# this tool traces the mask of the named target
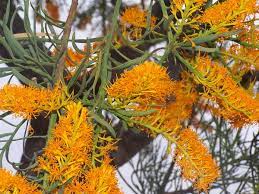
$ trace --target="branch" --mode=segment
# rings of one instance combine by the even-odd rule
[[[172,162],[165,175],[161,186],[160,185],[159,193],[163,193],[170,177],[170,176],[172,173],[175,163],[175,161],[172,161]]]
[[[72,25],[73,22],[76,15],[76,12],[78,4],[78,0],[72,0],[71,6],[69,12],[64,29],[64,32],[62,37],[62,41],[60,49],[60,53],[62,53],[62,54],[57,63],[57,68],[55,74],[55,81],[59,81],[59,80],[63,79],[63,73],[65,65],[66,54],[68,41],[70,36]]]
[[[193,193],[194,191],[192,187],[189,187],[189,188],[182,190],[180,190],[172,192],[165,192],[162,194],[184,194]]]
[[[29,38],[29,37],[28,33],[17,33],[13,34],[13,35],[15,39],[20,39]],[[36,35],[36,36],[41,38],[42,37],[46,36],[48,35],[44,32],[39,32],[34,34]],[[49,33],[51,34],[47,34],[52,37],[53,36],[55,35],[53,34]]]

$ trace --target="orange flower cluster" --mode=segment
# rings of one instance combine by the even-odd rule
[[[201,16],[202,11],[203,13],[203,8],[207,0],[175,0],[171,1],[171,7],[170,5],[171,10],[170,10],[174,17],[176,21],[175,22],[171,22],[171,26],[177,35],[181,34],[183,31],[183,27],[186,26],[189,28],[195,29],[193,31],[189,31],[192,33],[188,33],[186,30],[184,33],[184,41],[190,41],[190,38],[192,38],[199,35],[194,31],[200,28],[200,24],[199,24],[198,20]]]
[[[120,194],[122,193],[118,187],[118,183],[117,181],[114,167],[110,165],[109,164],[108,162],[104,162],[100,167],[98,167],[90,169],[86,175],[86,179],[87,181],[86,185],[87,191],[86,193],[97,194]]]
[[[200,22],[205,23],[209,23],[215,30],[224,31],[225,27],[232,26],[243,26],[242,22],[243,23],[248,15],[255,12],[256,6],[256,0],[227,0],[222,3],[218,3],[214,5],[208,9],[205,10],[204,13],[200,19]]]
[[[232,54],[234,56],[232,57],[235,61],[235,62],[233,66],[234,71],[243,70],[249,70],[254,69],[259,70],[259,49],[256,48],[252,46],[250,47],[246,47],[242,45],[238,44],[233,44],[228,52]],[[240,33],[238,37],[240,41],[246,44],[255,45],[259,45],[259,29],[253,29],[250,25],[249,29],[244,29],[242,33]]]
[[[85,57],[86,56],[82,54],[77,52],[70,48],[68,48],[67,53],[67,58],[66,56],[65,64],[68,70],[69,71],[67,76],[66,77],[67,80],[71,79],[72,77],[75,73],[78,67],[83,61]]]
[[[98,47],[100,43],[98,42],[99,43],[94,43],[90,48],[90,57],[89,55],[87,59],[87,55],[85,54],[80,53],[70,48],[67,49],[67,56],[65,61],[65,65],[68,71],[68,75],[66,77],[67,80],[71,79],[72,77],[76,72],[76,71],[80,65],[84,62],[85,65],[88,61],[95,62],[98,60]],[[81,74],[78,79],[81,79],[84,72],[87,72],[87,70],[83,70],[81,73]],[[86,53],[87,49],[86,45],[85,47],[84,45],[83,52]],[[55,51],[51,54],[54,55],[56,54],[56,51]]]
[[[241,70],[245,70],[248,71],[255,68],[257,70],[259,70],[259,49],[249,48],[239,45],[236,44],[231,46],[229,51],[228,52],[234,56],[232,57],[230,56],[229,58],[233,58],[235,62],[232,68],[230,69],[233,69],[233,73],[237,73],[241,71]]]
[[[104,162],[102,161],[109,161],[109,154],[112,152],[117,150],[117,148],[116,144],[118,141],[117,139],[117,141],[113,138],[109,136],[107,136],[105,132],[95,133],[94,139],[95,139],[92,151],[92,166],[95,167],[99,164],[102,163]]]
[[[86,192],[86,188],[85,181],[86,183],[85,176],[84,174],[83,174],[79,176],[75,179],[73,179],[71,183],[65,185],[67,186],[64,189],[64,193],[67,194],[77,194],[77,193],[79,194],[84,193],[89,194],[87,193]],[[54,194],[58,194],[58,192],[57,192]]]
[[[197,95],[185,81],[173,82],[167,73],[165,68],[153,62],[145,62],[124,73],[116,82],[107,89],[108,99],[114,107],[122,108],[126,108],[137,111],[157,110],[153,114],[133,118],[143,123],[150,125],[153,127],[158,128],[171,135],[175,135],[180,127],[182,122],[189,117],[192,111],[192,106],[196,99]],[[157,132],[155,132],[148,130],[148,133],[152,135],[157,135]],[[112,102],[111,98],[116,100]]]
[[[123,27],[123,32],[126,36],[128,34],[127,29],[130,28],[132,29],[132,33],[130,33],[130,36],[133,38],[140,38],[142,34],[142,28],[146,28],[148,27],[148,23],[147,18],[148,17],[147,12],[143,10],[136,6],[135,7],[131,7],[126,9],[123,13],[120,20],[121,24]],[[156,21],[156,17],[152,16],[150,22],[151,29],[153,29],[155,25]]]
[[[0,109],[10,111],[14,113],[19,116],[21,116],[27,119],[30,119],[39,115],[40,113],[45,112],[49,113],[49,112],[60,109],[62,106],[66,105],[68,100],[65,94],[65,88],[59,85],[55,86],[53,90],[33,87],[20,86],[16,85],[5,85],[0,91]]]
[[[86,56],[82,54],[77,52],[70,48],[69,47],[67,51],[66,66],[69,67],[75,67],[81,64],[83,60],[85,57]]]
[[[193,104],[196,102],[197,98],[197,93],[193,90],[191,85],[184,80],[182,81],[174,82],[175,88],[173,94],[175,98],[175,100],[167,104],[165,110],[164,108],[161,114],[161,115],[165,115],[163,122],[162,128],[168,129],[173,131],[181,128],[181,125],[183,121],[189,118],[192,112]],[[177,132],[179,131],[174,131]]]
[[[172,4],[176,5],[177,7],[182,9],[183,7],[183,5],[187,5],[189,6],[190,4],[198,6],[202,5],[208,1],[206,0],[175,0],[171,2],[173,3]]]
[[[54,2],[53,4],[53,0],[46,0],[46,9],[51,18],[56,19],[54,20],[58,20],[60,16],[59,13],[59,9],[58,4],[57,6]]]
[[[195,75],[195,80],[203,85],[205,90],[203,96],[204,97],[211,100],[219,105],[218,109],[220,113],[224,118],[228,120],[236,127],[241,127],[245,124],[250,124],[259,121],[259,102],[253,98],[248,94],[240,87],[236,83],[230,76],[226,68],[222,67],[218,63],[214,63],[207,57],[198,57],[196,70],[197,69],[200,75]]]
[[[100,167],[91,168],[91,169],[76,180],[75,180],[70,184],[67,185],[64,191],[64,193],[69,194],[79,193],[94,194],[122,194],[122,193],[118,187],[118,183],[115,172],[115,168],[109,164],[109,160],[105,160]]]
[[[143,10],[136,6],[135,7],[131,7],[126,9],[122,15],[121,18],[121,23],[124,25],[134,25],[132,26],[137,27],[146,28],[147,26],[147,12]],[[151,19],[151,26],[153,27],[155,25],[156,19],[157,18],[153,17]]]
[[[167,102],[163,105],[152,106],[144,106],[146,107],[137,106],[134,110],[141,110],[141,111],[145,110],[154,109],[158,111],[154,113],[143,117],[135,118],[142,122],[154,126],[152,127],[163,129],[163,132],[165,132],[171,136],[175,136],[179,131],[180,128],[183,121],[189,118],[192,112],[192,107],[195,102],[197,98],[197,93],[193,91],[185,81],[173,81],[174,90],[169,98],[167,98]],[[151,135],[157,135],[156,133]],[[150,135],[150,131],[149,132]]]
[[[212,183],[218,178],[220,174],[219,169],[216,163],[213,159],[208,150],[203,144],[196,133],[189,128],[182,130],[178,138],[175,156],[176,162],[182,169],[182,176],[186,179],[194,183],[194,187],[200,191],[207,191]]]
[[[171,81],[169,76],[167,73],[165,68],[153,62],[149,61],[134,67],[134,68],[129,71],[124,72],[118,80],[107,89],[107,91],[109,98],[114,98],[121,101],[124,105],[130,103],[138,103],[144,105],[152,102],[157,104],[166,103],[166,98],[170,96],[174,88],[173,82]]]
[[[71,104],[67,105],[66,110],[67,112],[65,116],[61,116],[57,125],[53,130],[53,134],[46,147],[42,156],[38,158],[38,170],[42,170],[48,173],[48,180],[52,183],[58,181],[62,184],[66,183],[69,180],[79,175],[83,172],[85,168],[90,166],[89,155],[92,148],[92,137],[93,129],[91,125],[87,121],[87,109],[83,107],[81,103],[77,103],[71,102]]]
[[[75,51],[71,48],[69,48],[68,47],[66,55],[67,54],[65,61],[65,65],[68,71],[68,75],[65,76],[66,80],[70,80],[75,73],[77,69],[81,64],[85,58],[86,57],[85,55]],[[52,51],[51,55],[54,56],[57,54],[57,50],[53,50],[55,51]],[[84,47],[84,51],[86,51],[86,47]]]
[[[43,193],[37,190],[37,186],[25,180],[22,176],[18,175],[13,175],[9,172],[7,170],[0,168],[0,175],[1,179],[0,184],[0,193],[5,194],[39,194]]]
[[[65,63],[66,67],[70,68],[71,70],[75,70],[77,66],[78,67],[81,64],[83,60],[86,56],[85,55],[75,51],[72,48],[68,48],[67,51],[67,56],[65,60]],[[58,50],[55,50],[51,52],[52,57],[53,56],[57,55]],[[86,47],[85,46],[83,51],[86,51]]]

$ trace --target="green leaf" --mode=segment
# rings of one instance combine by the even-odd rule
[[[15,55],[19,58],[25,60],[24,55],[28,55],[27,53],[21,45],[15,38],[12,33],[8,28],[6,25],[0,22],[0,26],[2,24],[2,26],[4,34],[5,39],[7,42],[10,48]]]
[[[114,138],[116,137],[116,133],[113,127],[106,121],[97,114],[96,114],[92,111],[91,110],[90,114],[94,119],[95,121],[108,129],[108,130]]]
[[[121,110],[117,110],[115,111],[122,115],[129,117],[136,117],[149,115],[157,111],[158,110],[156,110],[150,109],[152,110],[142,111],[131,111]]]
[[[10,9],[10,0],[8,0],[8,1],[5,14],[4,13],[3,21],[6,26],[8,24]]]
[[[139,64],[143,62],[148,59],[151,55],[149,52],[145,52],[142,56],[135,59],[133,59],[119,66],[113,67],[112,70],[118,70],[125,69],[134,65]]]
[[[18,80],[27,85],[38,87],[39,87],[36,83],[22,75],[22,74],[15,69],[12,70],[12,71],[15,76],[16,76]]]

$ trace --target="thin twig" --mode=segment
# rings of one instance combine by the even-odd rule
[[[138,194],[134,189],[124,177],[120,171],[119,168],[117,171],[120,177],[123,181],[131,190],[132,191],[136,194]]]
[[[193,193],[194,191],[195,190],[191,187],[190,187],[186,189],[185,189],[172,192],[165,192],[162,194],[184,194]]]
[[[19,39],[25,38],[29,38],[29,37],[28,33],[15,33],[17,34],[13,34],[14,38]],[[42,37],[47,36],[47,34],[43,32],[42,32],[35,33],[36,36],[41,38]],[[49,36],[54,36],[54,34],[49,34]]]
[[[61,57],[59,59],[57,64],[57,68],[55,74],[55,81],[58,81],[63,79],[63,73],[65,65],[66,54],[68,42],[70,36],[72,25],[73,22],[76,15],[77,8],[78,4],[78,0],[72,0],[71,6],[69,12],[64,29],[64,32],[62,37],[62,41],[60,49],[60,53],[62,53]]]
[[[145,9],[145,4],[144,0],[141,0],[141,6],[144,11]]]
[[[172,171],[173,171],[175,165],[175,161],[172,161],[166,173],[165,173],[163,181],[159,189],[159,192],[157,193],[164,193],[165,191],[166,186],[171,175],[172,175]]]

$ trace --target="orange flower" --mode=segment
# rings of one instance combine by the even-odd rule
[[[2,168],[0,168],[0,175],[1,179],[0,184],[0,193],[5,194],[38,194],[43,193],[37,190],[37,186],[34,184],[30,183],[21,176],[19,175],[13,175],[8,171]]]
[[[117,148],[116,144],[118,141],[111,137],[106,135],[107,134],[103,131],[101,132],[95,133],[94,139],[95,139],[91,155],[92,159],[92,167],[96,167],[97,166],[104,161],[108,161],[106,160],[109,159],[109,154],[112,152],[117,150]]]
[[[199,35],[199,34],[195,32],[200,29],[200,25],[198,21],[199,17],[200,18],[204,8],[203,8],[207,0],[172,0],[171,3],[170,7],[171,9],[170,10],[174,18],[175,22],[170,22],[171,29],[172,28],[175,32],[176,36],[178,36],[183,33],[183,41],[189,41],[193,38]],[[184,30],[184,34],[183,32],[184,26],[188,26],[188,29],[192,28],[193,30],[188,31]]]
[[[126,9],[123,13],[121,17],[121,21],[122,25],[133,25],[135,27],[146,28],[147,26],[147,12],[143,10],[136,6],[135,7],[131,7]],[[151,26],[154,27],[156,20],[157,19],[153,16],[151,19]]]
[[[58,20],[60,16],[59,15],[59,8],[57,4],[56,6],[53,2],[53,0],[46,0],[46,9],[48,13],[50,16],[51,17],[56,20]]]
[[[177,140],[176,145],[177,145],[176,150],[175,156],[176,162],[181,168],[182,172],[182,176],[186,179],[194,183],[194,187],[200,191],[207,191],[212,183],[218,178],[220,173],[218,167],[212,157],[209,153],[207,148],[203,145],[198,136],[195,132],[188,128],[181,131],[181,132]]]
[[[249,70],[254,69],[259,70],[259,51],[256,47],[250,46],[252,47],[246,47],[242,45],[236,43],[231,46],[228,52],[229,52],[231,58],[233,58],[235,63],[234,64],[232,68],[238,72],[241,70]],[[240,33],[238,37],[241,42],[252,45],[258,45],[259,43],[259,29],[256,29],[252,26],[247,26],[248,29],[244,29],[242,33]]]
[[[239,74],[245,71],[248,71],[255,68],[256,69],[258,70],[259,68],[259,50],[254,48],[245,47],[237,44],[235,44],[231,46],[229,51],[225,51],[229,53],[225,54],[230,56],[227,58],[232,58],[234,62],[233,66],[231,68],[233,71],[233,73]]]
[[[187,119],[191,114],[192,110],[192,104],[196,101],[197,95],[192,88],[188,81],[172,81],[167,73],[165,68],[153,62],[145,62],[124,73],[117,81],[107,89],[108,99],[112,105],[117,108],[126,108],[135,111],[146,111],[153,110],[157,111],[145,116],[132,117],[132,120],[138,121],[141,123],[160,129],[171,135],[175,135],[180,128],[183,121]],[[147,128],[147,132],[151,135],[157,135],[157,133]]]
[[[122,194],[122,193],[118,187],[118,183],[115,172],[115,168],[111,165],[108,163],[110,163],[110,159],[108,158],[98,167],[91,168],[86,172],[80,175],[65,187],[64,192],[64,193],[69,194],[79,193],[94,194]]]
[[[52,183],[58,181],[63,184],[67,181],[77,176],[84,171],[84,168],[90,165],[89,157],[89,153],[92,148],[92,137],[93,129],[91,125],[87,123],[87,109],[83,107],[81,103],[75,103],[73,102],[66,107],[67,112],[66,115],[60,117],[59,122],[53,131],[52,136],[47,145],[42,156],[38,158],[39,165],[38,166],[38,170],[42,170],[46,172],[48,176],[48,180]]]
[[[67,51],[67,56],[65,61],[65,65],[66,65],[68,71],[68,75],[66,77],[67,80],[71,79],[72,77],[76,72],[79,66],[83,64],[84,65],[90,61],[91,61],[92,65],[93,68],[95,64],[99,59],[99,50],[98,45],[103,44],[99,42],[96,42],[92,44],[94,45],[90,45],[89,52],[89,56],[87,56],[87,46],[85,45],[83,49],[83,54],[73,50],[72,48],[68,48]],[[82,78],[84,73],[88,73],[89,71],[88,67],[87,69],[84,68],[81,72],[79,77],[77,78],[80,79]]]
[[[96,62],[98,59],[98,49],[95,49],[93,44],[93,46],[91,46],[90,51],[91,56],[88,57],[90,58],[85,58],[88,56],[85,54],[83,54],[76,51],[71,48],[68,48],[67,51],[65,61],[65,65],[68,71],[66,72],[68,73],[65,78],[67,79],[65,80],[70,80],[76,72],[79,66],[85,61],[84,65],[87,61],[91,60],[91,62]],[[53,56],[57,55],[58,51],[56,50],[55,50],[51,52],[52,57]],[[84,72],[88,72],[87,71],[85,68],[84,71],[82,71],[78,79],[81,79]],[[86,45],[83,49],[83,53],[84,51],[86,54],[87,49]]]
[[[73,70],[77,68],[75,67],[77,67],[82,63],[84,58],[86,57],[85,55],[75,51],[71,48],[69,48],[68,47],[66,55],[67,54],[65,62],[65,66],[68,68],[72,69]],[[51,52],[52,57],[53,56],[57,55],[58,51],[56,50],[55,50]],[[83,51],[86,51],[86,47],[85,46]]]
[[[146,11],[143,10],[136,6],[135,7],[131,7],[126,9],[123,13],[121,17],[120,21],[123,27],[123,33],[128,35],[127,28],[132,28],[133,32],[130,35],[134,38],[140,38],[142,34],[142,28],[146,28],[148,27],[147,16],[148,16]],[[156,21],[156,19],[153,15],[150,22],[151,28],[151,29],[154,28]]]
[[[67,51],[66,66],[69,67],[73,67],[77,66],[81,64],[83,59],[85,58],[85,55],[82,54],[77,52],[70,48],[69,47]]]
[[[85,183],[86,183],[85,177],[83,175],[79,177],[78,178],[73,180],[72,181],[71,183],[67,184],[65,188],[64,189],[64,193],[67,194],[79,194],[84,193],[89,194],[85,192],[87,191],[86,187]],[[79,180],[81,181],[77,180],[77,179],[81,179]],[[58,194],[58,192],[55,193]]]
[[[259,102],[251,97],[251,96],[240,87],[236,83],[230,76],[226,68],[222,67],[218,63],[214,63],[207,57],[199,57],[197,61],[197,69],[200,74],[195,76],[196,82],[200,83],[204,86],[204,90],[203,97],[211,100],[217,103],[219,106],[218,108],[220,113],[224,118],[228,120],[236,127],[241,127],[245,124],[250,124],[259,121]]]
[[[202,6],[205,2],[206,4],[207,0],[190,0],[192,1],[188,0],[175,0],[170,3],[172,3],[171,6],[171,10],[173,13],[177,13],[174,11],[179,10],[183,11],[182,10],[184,5],[185,9],[187,6],[187,4],[190,10],[191,11],[195,10],[199,10],[200,6]]]
[[[200,21],[204,23],[208,23],[217,30],[223,31],[225,27],[229,26],[233,26],[242,25],[242,24],[248,15],[255,12],[256,8],[256,0],[227,0],[222,3],[218,3],[216,4],[204,11],[204,13],[200,19]]]
[[[172,82],[164,67],[157,64],[153,62],[149,61],[150,62],[145,62],[137,66],[130,70],[123,73],[120,78],[115,81],[115,83],[110,86],[107,90],[108,95],[109,99],[114,98],[118,101],[122,101],[123,105],[127,105],[130,103],[137,103],[141,104],[154,103],[160,104],[166,102],[166,97],[170,96],[172,92],[173,86]]]
[[[0,91],[0,109],[10,111],[15,113],[16,115],[21,116],[27,119],[38,116],[42,112],[46,112],[48,113],[55,110],[59,109],[66,104],[68,100],[65,93],[65,88],[58,85],[52,90],[33,87],[20,86],[14,85],[5,85]]]
[[[85,57],[86,56],[82,54],[77,52],[70,48],[68,48],[67,52],[67,56],[65,62],[65,64],[68,70],[69,71],[67,76],[66,77],[65,76],[66,80],[70,80],[76,72],[76,71],[79,66],[83,61]]]
[[[122,194],[122,193],[118,187],[118,182],[116,176],[114,167],[109,164],[110,163],[105,161],[100,167],[93,168],[88,171],[86,175],[86,179],[87,181],[85,185],[86,187],[86,193],[93,194]]]
[[[161,126],[164,128],[173,130],[174,129],[177,133],[181,125],[183,121],[184,121],[190,117],[192,112],[193,105],[195,102],[197,98],[197,94],[194,90],[193,88],[187,88],[192,86],[186,82],[184,80],[179,82],[175,82],[175,89],[173,93],[175,96],[175,101],[168,103],[168,104],[164,110],[163,110],[165,115],[164,124]]]
[[[132,107],[135,110],[147,110],[154,109],[158,111],[156,112],[142,117],[134,118],[132,119],[136,119],[144,123],[156,128],[161,129],[165,132],[171,136],[175,136],[179,131],[180,128],[183,121],[189,118],[192,112],[192,107],[197,98],[197,93],[191,89],[186,81],[176,81],[171,83],[174,85],[174,90],[169,98],[167,98],[167,102],[164,104],[149,106],[147,105],[143,107],[140,106]],[[157,135],[156,133],[152,134],[152,130],[151,132],[150,129],[147,129],[147,132],[152,135]]]

